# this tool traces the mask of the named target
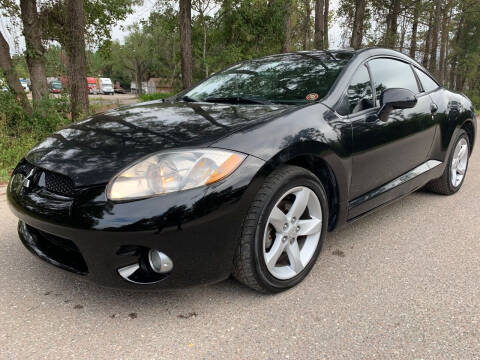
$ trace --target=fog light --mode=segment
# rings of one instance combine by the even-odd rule
[[[171,259],[165,254],[157,250],[153,249],[151,249],[148,254],[148,257],[149,263],[153,271],[157,273],[166,273],[170,272],[173,268],[173,263]]]

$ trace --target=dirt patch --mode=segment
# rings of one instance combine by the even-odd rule
[[[345,257],[345,253],[341,250],[337,249],[333,251],[332,254],[336,256],[343,257]]]

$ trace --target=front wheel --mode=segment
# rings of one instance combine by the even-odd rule
[[[318,178],[312,173],[302,168],[294,166],[284,166],[271,174],[266,180],[258,192],[251,206],[244,222],[239,244],[237,248],[234,260],[234,275],[239,281],[252,288],[261,292],[272,293],[283,291],[296,285],[306,277],[314,265],[321,249],[327,231],[328,213],[328,205],[327,198],[324,188]]]

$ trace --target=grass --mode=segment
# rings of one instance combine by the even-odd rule
[[[59,98],[46,98],[37,106],[32,114],[27,114],[18,103],[14,95],[7,92],[0,92],[0,184],[7,182],[15,166],[26,154],[30,149],[49,135],[71,123],[69,116],[69,103],[67,95]]]
[[[152,101],[155,100],[164,99],[170,97],[174,95],[173,93],[156,93],[152,94],[143,94],[139,96],[142,102]]]

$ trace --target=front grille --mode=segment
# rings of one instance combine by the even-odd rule
[[[53,193],[65,196],[72,196],[74,191],[74,183],[69,177],[48,171],[44,171],[45,175],[45,185],[46,189]]]
[[[70,197],[74,195],[74,183],[72,179],[64,175],[63,175],[36,167],[25,160],[22,160],[17,166],[13,172],[13,174],[22,174],[25,176],[29,175],[32,169],[36,169],[36,173],[40,176],[36,176],[37,182],[41,177],[41,173],[43,173],[45,177],[45,183],[37,184],[38,186],[43,187],[49,191],[55,194],[66,196]]]
[[[34,246],[45,256],[49,259],[51,263],[72,272],[84,275],[88,273],[88,268],[84,259],[78,247],[71,241],[42,231],[27,225],[28,232],[35,237],[35,242]]]

